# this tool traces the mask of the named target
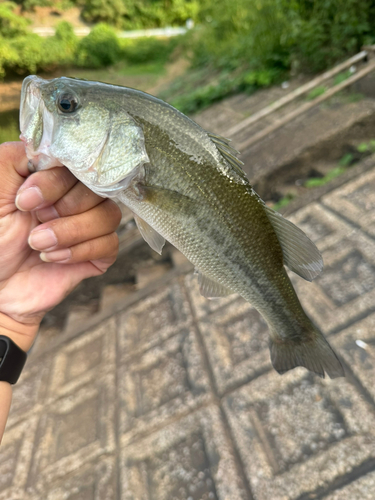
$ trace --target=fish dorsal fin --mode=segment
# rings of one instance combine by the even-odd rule
[[[291,222],[286,219],[280,214],[265,205],[265,209],[268,217],[276,233],[282,249],[285,265],[291,270],[308,281],[312,281],[315,277],[319,275],[323,268],[323,262],[321,254],[313,242],[307,237],[305,233]]]
[[[240,177],[248,183],[248,180],[245,173],[242,168],[243,162],[238,159],[236,155],[240,154],[238,151],[229,145],[230,139],[227,139],[219,135],[211,133],[208,133],[208,135],[215,144],[220,153],[229,164]]]
[[[199,288],[201,295],[209,299],[213,299],[227,296],[234,293],[233,291],[217,282],[209,278],[203,274],[199,271],[195,271],[198,275],[198,280]]]
[[[138,216],[134,214],[134,219],[141,234],[144,239],[150,246],[155,251],[160,254],[162,253],[162,249],[165,243],[165,238],[156,231],[146,222]]]

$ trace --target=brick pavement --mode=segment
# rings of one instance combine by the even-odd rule
[[[347,379],[322,380],[300,368],[281,377],[272,370],[269,357],[266,325],[257,312],[236,295],[209,302],[199,295],[194,275],[175,276],[153,292],[104,319],[71,338],[62,336],[60,344],[34,351],[14,392],[14,402],[0,457],[0,500],[309,500],[374,500],[375,493],[375,168],[293,214],[291,218],[315,240],[325,259],[325,271],[311,284],[293,276],[302,304],[342,356],[347,372]]]

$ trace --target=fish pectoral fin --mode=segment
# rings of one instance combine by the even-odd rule
[[[286,219],[280,214],[265,205],[264,207],[268,217],[275,231],[283,252],[284,264],[291,270],[308,281],[312,281],[315,277],[319,275],[323,268],[323,260],[319,251],[313,242],[307,237],[305,233],[291,222]]]
[[[144,239],[149,245],[155,251],[160,254],[162,253],[162,249],[165,243],[165,238],[162,236],[140,217],[134,214],[134,218],[138,228],[141,234]]]
[[[224,297],[234,293],[232,290],[217,282],[209,278],[203,274],[199,271],[195,271],[198,275],[198,280],[199,288],[201,295],[209,299],[215,299],[220,297]]]
[[[181,216],[185,219],[187,217],[195,220],[199,215],[200,211],[200,207],[195,200],[176,191],[157,186],[146,186],[139,182],[135,185],[139,201],[143,204],[149,204],[156,207],[164,213],[169,215],[175,219],[173,220],[180,220]]]

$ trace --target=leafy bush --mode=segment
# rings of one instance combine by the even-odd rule
[[[76,3],[83,7],[81,14],[84,19],[89,22],[104,22],[119,27],[123,24],[123,17],[126,13],[126,9],[123,0],[80,0]]]
[[[46,51],[44,61],[46,64],[63,65],[75,63],[75,57],[78,45],[78,37],[75,35],[73,26],[68,21],[61,21],[56,28],[55,35],[46,40],[43,45]]]
[[[134,29],[151,28],[169,26],[179,26],[185,24],[188,19],[197,20],[200,8],[201,8],[199,0],[123,0],[126,11],[124,18],[123,25],[125,29]]]
[[[16,60],[12,61],[11,66],[7,60],[6,66],[22,74],[26,72],[35,73],[40,66],[45,55],[43,49],[43,39],[35,34],[26,34],[28,35],[21,36],[14,39],[9,42],[10,47],[16,52],[17,56]]]
[[[16,4],[12,2],[5,2],[0,4],[0,35],[7,38],[11,38],[15,36],[22,35],[26,33],[26,29],[29,23],[26,19],[16,14],[13,10],[16,8]]]
[[[255,0],[250,7],[248,0],[223,0],[214,4],[209,3],[210,7],[202,10],[201,17],[204,13],[205,27],[197,31],[192,41],[194,53],[193,63],[200,65],[212,64],[216,67],[232,70],[242,64],[246,64],[253,69],[258,69],[270,66],[288,67],[289,63],[289,49],[295,38],[295,12],[286,7],[287,0]]]
[[[294,49],[294,56],[302,70],[319,71],[333,64],[338,60],[358,51],[364,43],[372,43],[375,38],[375,5],[373,0],[298,0],[294,7],[300,18],[298,35]]]
[[[48,71],[64,64],[71,64],[75,61],[75,56],[78,40],[71,25],[66,22],[62,22],[57,26],[55,36],[48,38],[43,38],[35,34],[28,33],[6,40],[0,38],[0,76],[4,76],[5,72],[11,70],[19,74],[34,73],[40,70]]]
[[[77,49],[77,57],[76,61],[78,65],[94,68],[98,68],[104,66],[108,66],[117,62],[121,56],[121,50],[119,41],[114,30],[110,27],[102,23],[98,23],[92,30],[89,35],[79,41]]]
[[[269,85],[279,80],[289,72],[315,72],[320,71],[359,51],[363,44],[375,42],[375,0],[251,0],[224,0],[214,3],[210,0],[203,0],[199,16],[202,25],[187,35],[192,53],[192,62],[194,67],[199,68],[211,67],[213,71],[220,71],[224,74],[232,74],[237,83],[237,90],[252,91],[257,88]],[[196,110],[224,96],[233,91],[233,86],[223,83],[225,79],[221,79],[217,86],[207,85],[177,98],[177,105],[186,110]]]
[[[6,73],[6,67],[10,67],[14,65],[18,60],[18,55],[15,49],[4,39],[0,36],[0,78],[4,77]]]
[[[254,0],[250,6],[248,0],[223,0],[219,3],[213,4],[207,0],[199,15],[206,25],[197,35],[193,43],[195,65],[211,63],[216,67],[231,69],[247,63],[250,68],[281,68],[316,72],[330,66],[339,60],[358,51],[363,43],[372,43],[375,39],[375,2],[371,0]]]
[[[35,10],[35,7],[47,7],[52,5],[54,1],[50,0],[22,0],[24,1],[20,2],[22,4],[22,8],[26,11],[31,11]]]

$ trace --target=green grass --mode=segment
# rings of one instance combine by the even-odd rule
[[[349,78],[352,74],[348,69],[347,71],[338,74],[334,79],[333,84],[334,86],[339,84],[343,82]]]
[[[324,177],[316,178],[311,178],[307,180],[303,185],[308,188],[313,188],[325,185],[343,173],[352,165],[355,160],[355,156],[351,153],[347,153],[339,160],[339,165],[328,172]],[[365,155],[370,154],[375,152],[375,140],[371,140],[369,141],[360,143],[357,147],[358,152]]]
[[[120,66],[117,70],[118,73],[122,75],[129,76],[148,75],[152,75],[163,76],[166,72],[165,63],[159,62],[153,62],[149,63],[137,64],[132,65]]]
[[[304,184],[305,187],[309,188],[313,188],[322,186],[327,184],[337,177],[339,176],[347,170],[347,166],[338,166],[334,168],[323,177],[321,178],[311,178],[307,180]]]
[[[357,147],[358,152],[363,153],[371,153],[375,152],[375,140],[371,140],[368,142],[364,142],[359,144]]]
[[[327,91],[326,87],[322,86],[318,86],[309,92],[306,97],[307,100],[312,100],[322,95]]]
[[[348,166],[352,163],[354,158],[352,153],[347,153],[340,159],[339,164],[339,165],[344,167]]]
[[[289,193],[286,195],[277,202],[272,206],[273,210],[278,211],[282,208],[286,207],[295,197],[295,195]]]

